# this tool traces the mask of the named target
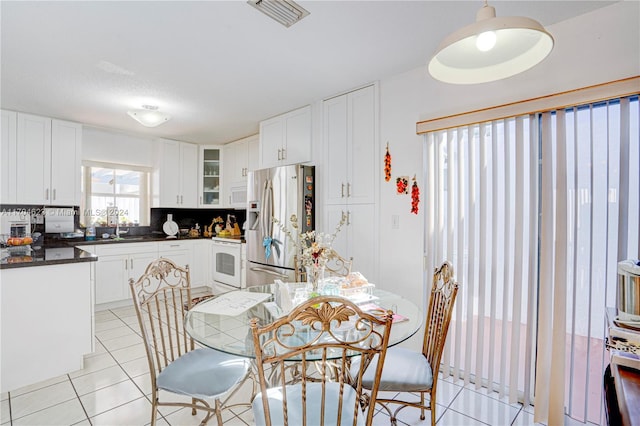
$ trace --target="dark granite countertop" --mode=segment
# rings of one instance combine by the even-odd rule
[[[123,244],[129,243],[196,240],[203,239],[211,241],[211,237],[181,237],[169,240],[164,234],[148,234],[144,235],[127,236],[120,239],[110,238],[106,239],[98,238],[88,241],[83,238],[65,239],[51,239],[45,240],[41,247],[31,247],[2,249],[0,257],[0,269],[50,265],[93,261],[99,260],[97,256],[76,247],[79,246]],[[244,236],[235,236],[228,239],[244,242]]]
[[[2,249],[2,255],[0,261],[0,269],[6,269],[39,266],[45,266],[61,264],[96,261],[99,257],[76,247],[44,247],[37,249],[26,247],[21,250],[14,250],[18,248],[6,249]]]

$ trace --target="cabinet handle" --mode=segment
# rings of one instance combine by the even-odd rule
[[[280,149],[278,149],[278,158],[276,159],[281,160],[281,158],[282,160],[281,155],[282,150]]]
[[[133,258],[131,258],[130,261],[130,266],[133,271]]]
[[[48,200],[49,198],[49,189],[47,189],[49,188],[45,189],[45,200]]]
[[[286,159],[286,149],[284,148],[282,148],[282,158],[283,160]]]
[[[229,195],[229,204],[231,204],[231,195]]]
[[[350,211],[347,211],[347,221],[346,223],[348,227],[351,224],[350,219]]]
[[[56,191],[55,187],[52,191],[52,196],[53,194],[52,199],[55,200],[56,200]]]
[[[168,246],[173,247],[180,247],[180,245],[178,244],[171,244]]]
[[[350,197],[351,196],[350,185],[351,187],[350,183],[347,183],[347,197]]]
[[[180,204],[183,204],[183,195],[180,195]]]
[[[176,196],[176,204],[179,204],[180,203],[180,199],[179,197],[181,196],[177,195]]]
[[[127,259],[124,259],[124,264],[125,270],[128,270],[128,266]]]
[[[345,185],[343,182],[341,185],[341,198],[344,198],[344,191]]]

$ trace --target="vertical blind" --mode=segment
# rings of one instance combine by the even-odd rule
[[[428,271],[444,260],[451,260],[461,286],[443,359],[442,372],[508,396],[510,402],[535,403],[536,421],[564,423],[564,412],[580,420],[599,422],[601,379],[606,356],[602,344],[604,333],[604,307],[615,304],[616,264],[619,260],[638,257],[640,170],[638,96],[585,106],[514,117],[431,132],[425,135],[425,252]]]

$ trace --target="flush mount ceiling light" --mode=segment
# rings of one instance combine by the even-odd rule
[[[289,27],[302,19],[309,14],[309,12],[291,0],[249,0],[248,3],[252,6],[268,16],[272,18],[286,27]]]
[[[149,105],[142,105],[142,109],[131,110],[127,112],[128,115],[137,121],[144,126],[149,127],[155,127],[159,125],[168,121],[172,117],[165,113],[158,111],[158,107]]]
[[[477,13],[475,23],[462,28],[445,38],[428,64],[429,72],[434,78],[444,82],[456,84],[472,84],[488,82],[506,78],[522,72],[541,62],[552,50],[554,43],[553,37],[535,20],[524,17],[496,17],[495,8],[487,5],[487,1]]]

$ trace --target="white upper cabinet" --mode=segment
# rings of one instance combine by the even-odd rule
[[[359,204],[375,202],[376,133],[375,92],[374,86],[369,86],[362,89],[329,99],[323,102],[323,136],[324,140],[326,173],[325,200],[327,204]]]
[[[311,106],[304,107],[264,121],[260,123],[259,168],[265,168],[283,165],[302,163],[311,161]]]
[[[154,171],[154,207],[176,207],[193,208],[197,207],[198,181],[197,165],[198,161],[198,145],[163,139],[158,141],[156,167]]]
[[[0,143],[0,203],[5,204],[16,204],[16,134],[17,116],[15,112],[2,110],[0,128],[1,136]]]
[[[200,146],[199,181],[199,189],[200,193],[198,201],[199,207],[221,207],[223,202],[222,197],[223,186],[222,171],[222,163],[223,151],[221,146]]]
[[[31,115],[18,113],[17,118],[16,179],[16,202],[22,204],[67,205],[80,205],[80,200],[82,127],[80,124]]]
[[[78,124],[59,120],[52,120],[51,155],[51,187],[52,197],[51,204],[74,205],[79,205],[81,198],[81,152],[82,126]]]
[[[248,171],[257,169],[259,144],[259,135],[255,135],[224,145],[223,149],[224,161],[224,205],[228,207],[246,207],[246,188]]]
[[[249,170],[255,170],[257,164],[259,137],[257,134],[228,144],[224,145],[224,157],[225,161],[224,174],[225,182],[231,184],[241,182],[246,182],[247,176]]]

